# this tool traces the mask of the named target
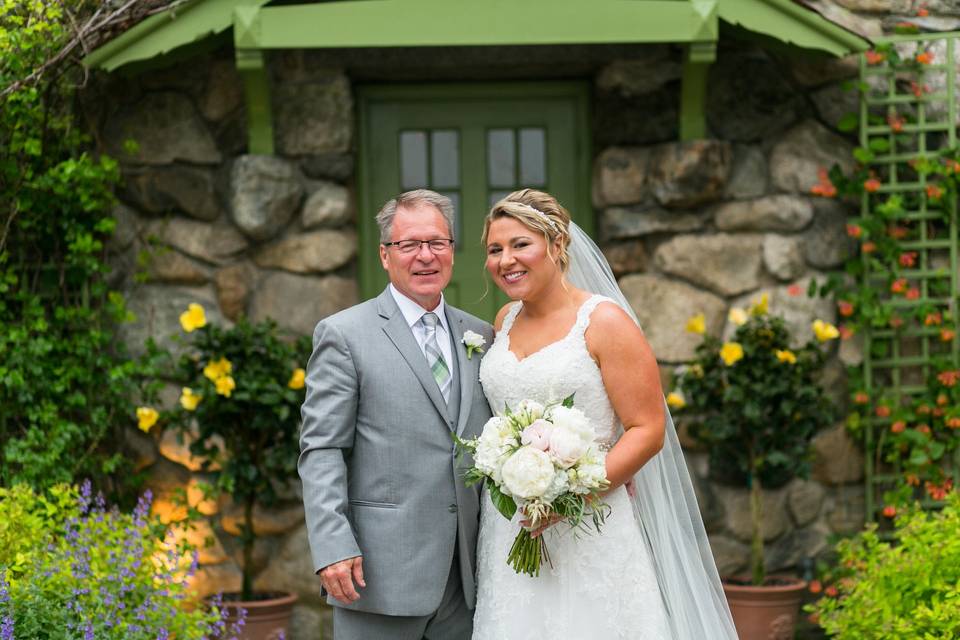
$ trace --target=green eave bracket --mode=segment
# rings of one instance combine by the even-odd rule
[[[813,10],[791,0],[720,0],[719,13],[721,20],[749,31],[765,35],[797,48],[822,51],[838,57],[864,51],[872,46],[870,41],[828,20]]]

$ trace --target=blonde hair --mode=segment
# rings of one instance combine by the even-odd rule
[[[571,239],[569,231],[571,216],[555,197],[545,192],[533,189],[522,189],[509,194],[494,205],[485,219],[481,242],[486,246],[490,225],[494,220],[507,217],[518,221],[526,227],[543,235],[547,241],[548,254],[557,262],[562,272],[567,270],[570,259],[567,249]],[[555,245],[560,247],[555,257],[552,250]]]

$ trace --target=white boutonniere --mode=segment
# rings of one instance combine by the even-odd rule
[[[483,353],[483,346],[486,342],[483,336],[473,331],[468,330],[464,332],[462,340],[467,349],[467,358],[470,360],[474,352]]]

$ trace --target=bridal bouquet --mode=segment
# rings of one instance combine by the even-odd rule
[[[530,526],[520,529],[506,560],[517,572],[537,577],[543,559],[550,560],[543,536],[533,537],[532,532],[555,518],[582,529],[600,531],[608,508],[599,500],[599,493],[609,486],[606,476],[605,455],[597,446],[594,428],[583,412],[573,407],[573,395],[559,403],[545,405],[529,400],[522,401],[515,410],[506,409],[503,415],[490,418],[477,439],[463,440],[455,437],[458,448],[473,454],[474,464],[464,475],[468,486],[482,481],[488,489],[493,504],[504,517],[511,520],[519,509]]]

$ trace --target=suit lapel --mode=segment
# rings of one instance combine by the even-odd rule
[[[453,308],[446,304],[448,323],[453,334],[453,340],[454,352],[457,358],[460,381],[460,407],[456,431],[458,435],[462,433],[469,417],[472,403],[473,386],[476,382],[478,374],[475,368],[475,364],[472,360],[467,358],[466,347],[462,339],[465,329],[462,316]]]
[[[447,405],[427,364],[426,359],[390,292],[388,287],[378,298],[379,313],[386,321],[383,326],[383,330],[396,347],[419,381],[437,410],[446,423],[448,419]]]

